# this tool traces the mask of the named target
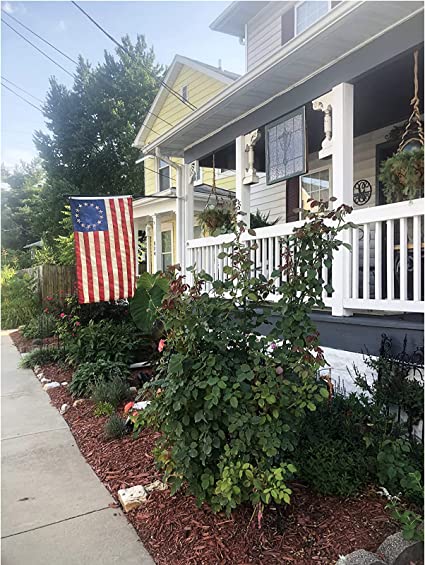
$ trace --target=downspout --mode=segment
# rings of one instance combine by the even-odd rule
[[[177,195],[176,204],[176,253],[177,263],[180,264],[182,270],[184,273],[185,265],[185,255],[184,251],[185,247],[185,235],[184,228],[185,224],[184,219],[184,206],[183,183],[183,166],[176,163],[171,160],[166,156],[162,155],[159,146],[155,150],[155,156],[165,162],[176,171],[176,197]]]

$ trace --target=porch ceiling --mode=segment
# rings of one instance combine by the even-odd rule
[[[239,121],[285,94],[295,90],[301,85],[334,65],[404,22],[408,22],[416,16],[413,36],[411,30],[404,43],[413,42],[420,43],[423,39],[422,2],[365,1],[361,2],[342,2],[329,15],[318,22],[303,34],[295,38],[279,50],[269,59],[236,81],[208,103],[190,115],[177,126],[157,139],[155,143],[144,148],[145,153],[152,152],[156,146],[161,146],[163,152],[172,155],[185,155],[185,160],[189,162],[201,155],[195,156],[191,149],[205,140],[235,124],[236,136],[245,133],[251,129],[237,131],[243,126],[248,128],[248,123],[238,125]],[[312,93],[312,97],[318,96],[334,86],[328,83],[320,92]],[[258,127],[271,120],[264,119],[250,128]],[[230,142],[232,138],[228,135],[223,137],[223,145]],[[385,52],[379,52],[381,60],[385,60]],[[298,105],[306,103],[299,99]],[[363,66],[367,65],[369,61],[363,61]],[[287,111],[283,106],[281,114]]]

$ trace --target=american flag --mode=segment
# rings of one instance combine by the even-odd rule
[[[70,197],[71,212],[74,229],[78,294],[79,303],[89,303],[113,300],[132,297],[135,289],[136,275],[135,267],[136,263],[132,203],[132,199],[129,195],[119,197]]]

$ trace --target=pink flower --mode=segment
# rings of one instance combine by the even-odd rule
[[[65,313],[62,312],[60,315],[61,320],[62,319],[65,318],[66,314],[65,316]]]
[[[45,308],[44,311],[45,313],[49,313],[49,309],[47,308]]]
[[[77,327],[81,325],[82,324],[78,321],[76,321],[75,323],[75,327],[76,325]]]
[[[166,340],[162,339],[159,342],[158,347],[158,351],[161,352],[162,352],[165,346],[165,341]]]
[[[275,371],[276,371],[277,376],[278,375],[282,375],[284,371],[282,367],[280,366],[278,366]]]
[[[270,346],[271,349],[274,350],[277,348],[277,344],[274,342],[272,342]]]
[[[45,300],[49,301],[53,300],[53,297],[49,296],[45,298],[47,299]]]
[[[128,402],[125,406],[124,409],[124,413],[127,414],[131,409],[134,405],[134,402],[130,401],[132,402]]]

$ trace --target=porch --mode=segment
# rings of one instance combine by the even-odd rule
[[[338,84],[321,96],[306,103],[305,107],[258,125],[258,129],[235,139],[234,143],[216,147],[212,153],[199,155],[200,166],[210,166],[213,158],[216,166],[236,169],[236,197],[244,213],[243,220],[249,224],[249,213],[258,208],[278,221],[276,225],[255,229],[255,235],[244,234],[244,241],[258,243],[251,255],[253,273],[261,273],[268,278],[281,264],[281,256],[285,238],[302,222],[303,212],[298,210],[308,207],[308,198],[327,200],[331,195],[337,199],[334,205],[347,204],[354,208],[347,220],[357,225],[345,231],[345,242],[351,246],[351,251],[344,249],[336,254],[329,270],[324,265],[319,276],[333,287],[333,293],[324,291],[323,302],[333,316],[349,316],[355,313],[424,313],[424,198],[388,203],[378,175],[382,162],[397,151],[406,121],[411,112],[410,101],[413,91],[413,50],[408,50],[380,66],[353,78],[350,82]],[[187,237],[185,264],[207,272],[215,279],[224,277],[224,261],[218,258],[224,243],[231,241],[231,234],[194,240]],[[270,156],[270,137],[274,125],[285,129],[288,121],[303,118],[305,137],[295,141],[300,152],[297,156],[293,145],[285,150],[295,157],[280,162]],[[419,83],[422,84],[423,52],[420,48]],[[282,278],[276,281],[276,289],[286,281]],[[280,298],[277,291],[269,300]],[[190,188],[185,195],[190,199]],[[274,177],[273,166],[278,172]]]

